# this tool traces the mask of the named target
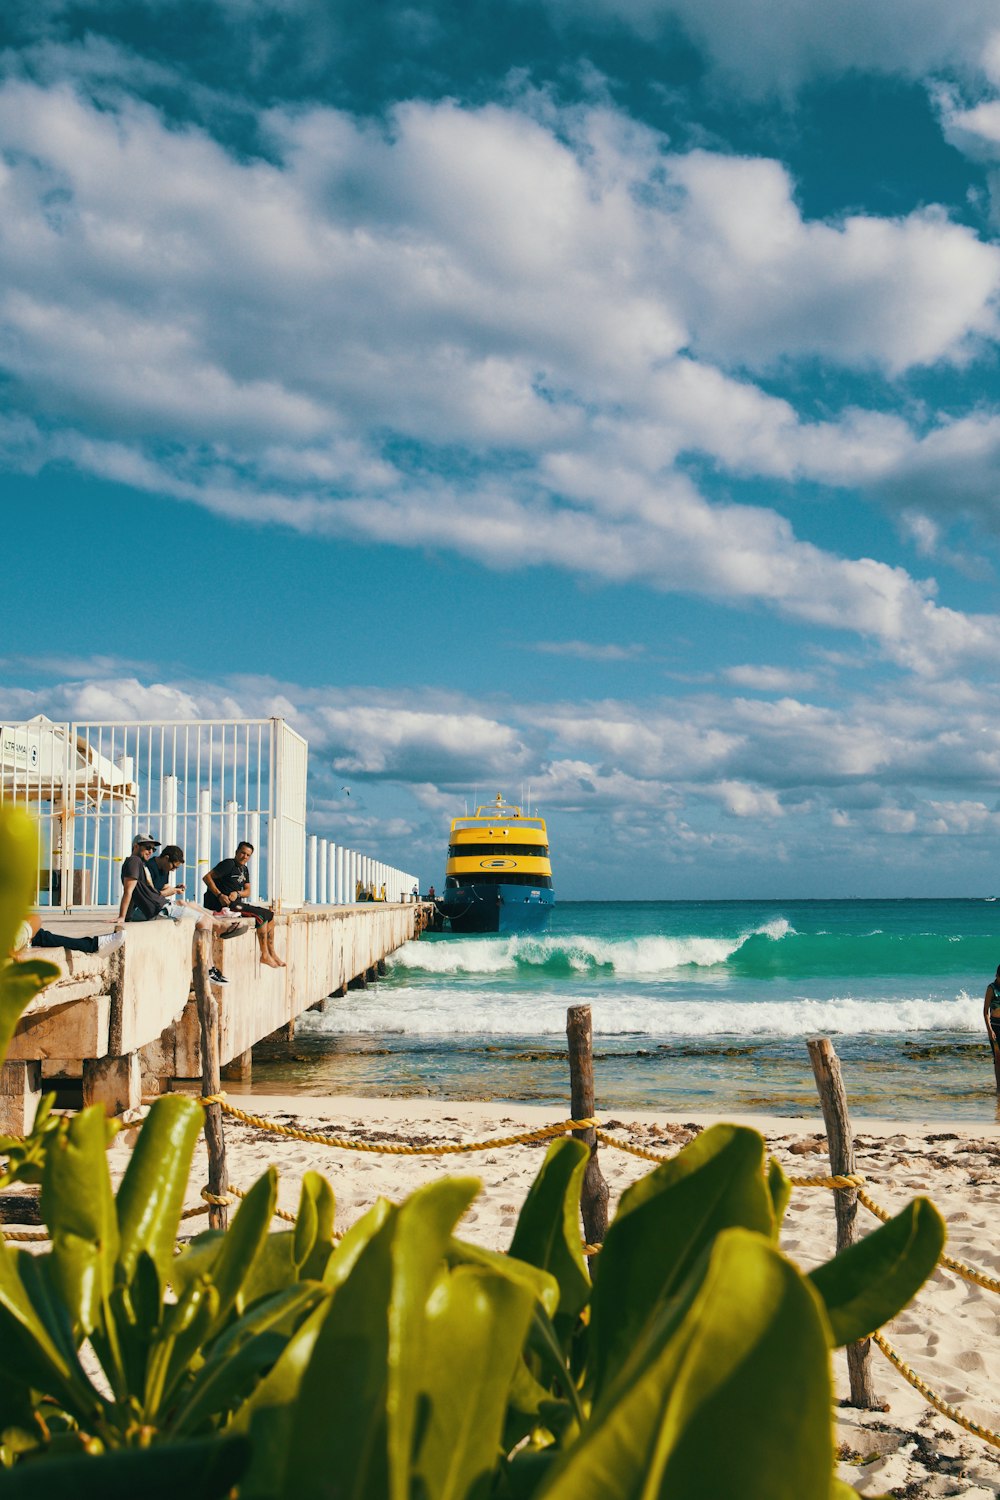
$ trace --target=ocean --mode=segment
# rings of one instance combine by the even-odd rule
[[[254,1086],[277,1091],[527,1101],[569,1112],[564,1020],[569,1005],[592,1006],[597,1106],[603,1113],[642,1107],[682,1119],[685,1112],[812,1113],[817,1102],[804,1039],[828,1033],[841,1059],[853,1114],[889,1118],[994,1122],[999,1117],[995,1080],[982,1022],[983,994],[1000,961],[1000,902],[970,899],[719,902],[559,902],[548,934],[521,937],[427,935],[395,953],[384,979],[300,1020],[292,1060],[254,1061]]]

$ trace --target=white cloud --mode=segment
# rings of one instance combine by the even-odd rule
[[[375,707],[357,704],[343,708],[321,708],[316,715],[328,745],[343,747],[334,757],[334,768],[340,773],[404,777],[408,780],[469,780],[487,775],[521,775],[528,753],[514,729],[477,713],[417,711],[411,709]]]
[[[557,16],[571,16],[578,22],[581,10],[609,22],[626,24],[649,36],[677,21],[705,52],[723,87],[737,88],[753,96],[794,92],[809,80],[852,71],[886,73],[919,80],[948,68],[976,73],[996,57],[997,12],[991,0],[956,0],[946,6],[934,0],[842,0],[835,6],[816,5],[813,0],[784,0],[778,12],[769,0],[547,0]]]
[[[669,150],[666,140],[607,107],[399,105],[383,128],[329,108],[270,113],[266,121],[275,159],[238,159],[200,129],[170,128],[152,108],[128,100],[98,110],[66,87],[9,79],[0,86],[0,355],[13,405],[0,430],[7,463],[33,471],[52,460],[241,520],[456,550],[501,569],[531,560],[594,576],[766,607],[800,622],[861,632],[897,663],[924,673],[996,654],[1000,626],[938,605],[933,585],[871,558],[845,558],[802,541],[774,508],[710,503],[674,461],[693,453],[737,474],[893,486],[920,467],[937,474],[954,444],[971,443],[976,418],[939,426],[918,442],[901,418],[859,411],[816,423],[726,368],[816,357],[896,371],[933,361],[959,361],[993,329],[1000,251],[932,210],[899,220],[854,217],[839,225],[803,220],[788,173],[775,161]],[[395,440],[422,450],[408,470]]]
[[[568,640],[566,641],[540,641],[532,643],[529,649],[544,654],[572,657],[581,660],[600,662],[612,662],[633,660],[644,654],[646,648],[643,644],[635,643],[626,645]]]
[[[218,681],[154,680],[97,660],[75,664],[84,674],[30,689],[0,686],[0,713],[6,721],[43,712],[56,719],[285,716],[310,740],[311,829],[355,845],[378,836],[386,856],[411,869],[414,848],[435,865],[441,861],[448,822],[478,787],[519,797],[526,789],[557,831],[565,879],[589,881],[590,893],[604,890],[611,865],[632,869],[638,851],[652,889],[678,864],[737,882],[733,891],[747,893],[746,872],[776,865],[793,872],[803,892],[820,865],[825,891],[831,870],[840,869],[856,891],[860,856],[871,888],[903,889],[911,871],[918,890],[927,889],[921,860],[933,859],[937,888],[957,892],[980,886],[992,865],[1000,814],[995,807],[1000,768],[1000,733],[995,724],[996,683],[966,689],[960,713],[943,685],[903,694],[878,686],[835,709],[797,698],[733,698],[702,691],[667,700],[600,700],[571,705],[482,699],[412,687],[392,705],[380,704],[378,691],[234,676]],[[46,675],[41,663],[19,664],[37,682]],[[352,797],[338,794],[348,776]]]
[[[721,676],[733,685],[765,693],[783,693],[807,691],[816,685],[816,673],[760,664],[741,664],[724,669]]]
[[[739,781],[723,781],[708,790],[720,798],[730,815],[740,819],[752,818],[766,822],[783,816],[783,809],[776,793],[769,789],[756,788]]]

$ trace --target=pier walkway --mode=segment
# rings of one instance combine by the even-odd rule
[[[80,1081],[84,1104],[101,1103],[112,1116],[137,1108],[144,1095],[169,1090],[174,1079],[198,1079],[201,1074],[200,1030],[192,989],[193,921],[128,924],[125,944],[111,955],[92,955],[58,949],[31,950],[61,967],[61,976],[35,999],[22,1018],[0,1073],[0,1133],[21,1134],[30,1126],[40,1094],[60,1081]],[[213,958],[230,981],[217,989],[220,1020],[220,1059],[229,1076],[249,1080],[252,1045],[285,1029],[289,1038],[296,1017],[376,975],[384,959],[423,929],[426,909],[419,903],[376,902],[345,906],[310,906],[277,916],[275,944],[287,967],[275,969],[260,965],[254,931],[224,942],[215,937]],[[108,926],[107,912],[58,916],[59,931],[93,932]]]

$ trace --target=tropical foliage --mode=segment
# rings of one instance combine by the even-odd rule
[[[71,1487],[75,1496],[265,1500],[480,1500],[821,1500],[852,1492],[834,1480],[830,1349],[870,1333],[904,1306],[936,1264],[945,1232],[934,1207],[921,1198],[854,1248],[806,1276],[776,1246],[790,1185],[754,1130],[717,1125],[625,1192],[592,1274],[581,1251],[579,1201],[587,1151],[574,1139],[552,1144],[520,1215],[508,1255],[489,1252],[456,1238],[455,1227],[479,1189],[473,1178],[442,1179],[396,1206],[381,1200],[335,1244],[333,1193],[319,1174],[305,1174],[295,1226],[270,1233],[278,1186],[273,1168],[250,1190],[227,1233],[205,1232],[176,1252],[182,1206],[202,1114],[195,1102],[169,1095],[151,1108],[116,1196],[105,1163],[108,1126],[96,1109],[59,1119],[44,1102],[28,1143],[3,1142],[8,1178],[37,1181],[52,1245],[41,1254],[0,1243],[0,1499]],[[8,814],[0,817],[0,871],[20,857]],[[0,942],[7,922],[10,869],[0,880]],[[0,971],[4,1026],[11,981],[5,964]]]

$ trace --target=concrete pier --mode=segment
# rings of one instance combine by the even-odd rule
[[[41,1092],[56,1078],[82,1081],[84,1103],[102,1103],[110,1114],[119,1115],[139,1106],[142,1096],[169,1089],[173,1079],[197,1079],[201,1074],[200,1033],[192,989],[193,921],[127,924],[125,945],[108,957],[55,949],[30,951],[58,963],[61,977],[37,997],[22,1018],[0,1073],[0,1133],[22,1134],[29,1127]],[[421,931],[425,914],[420,904],[381,902],[339,907],[308,907],[277,916],[274,942],[287,967],[274,969],[261,965],[254,929],[230,940],[214,939],[214,960],[230,982],[218,987],[221,1064],[247,1080],[253,1044],[294,1023],[297,1016],[335,994],[344,994],[352,980],[384,969],[384,958]],[[53,928],[66,933],[108,930],[107,914],[45,915]]]

